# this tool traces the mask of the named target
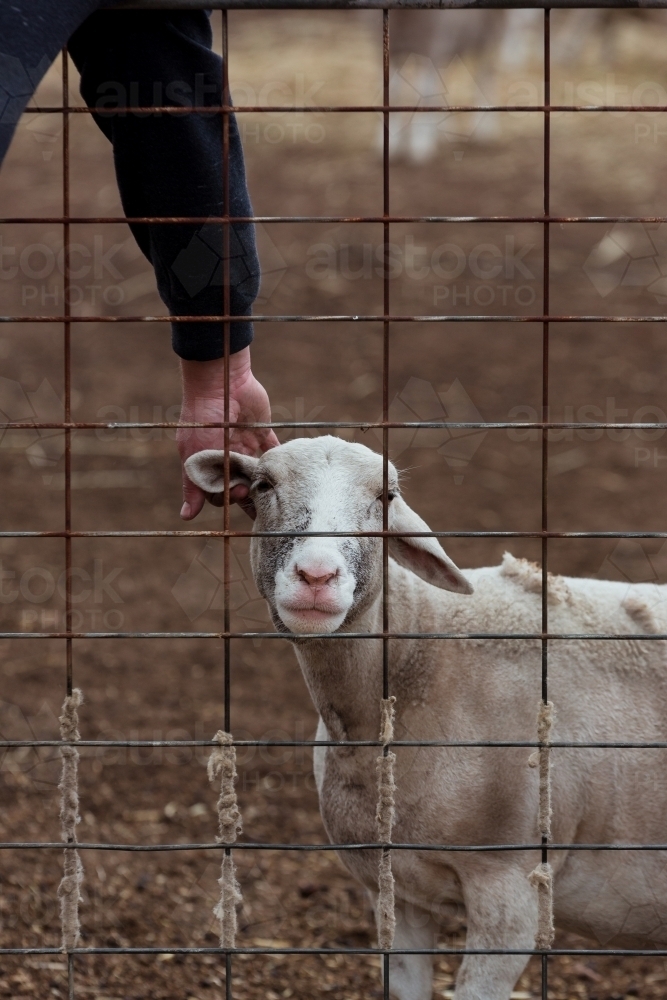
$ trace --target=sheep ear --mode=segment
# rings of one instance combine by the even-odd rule
[[[399,564],[412,571],[423,580],[442,589],[462,594],[471,594],[473,589],[470,583],[444,551],[435,537],[390,537],[389,542],[389,553]],[[405,502],[400,496],[395,496],[389,508],[389,530],[393,532],[415,532],[430,531],[429,527]]]
[[[190,480],[207,493],[224,493],[224,451],[209,449],[199,452],[189,457],[185,463],[185,470]],[[249,486],[253,474],[259,460],[253,457],[230,451],[229,457],[230,479],[229,485],[230,489],[239,485]]]

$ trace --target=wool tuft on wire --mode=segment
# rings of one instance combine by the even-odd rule
[[[396,788],[394,775],[396,756],[388,747],[394,738],[395,703],[396,697],[381,700],[381,716],[380,739],[383,744],[383,753],[377,758],[378,788],[378,798],[376,814],[376,825],[378,840],[386,845],[390,844],[395,810],[395,794]],[[379,949],[388,950],[392,947],[395,933],[395,912],[394,905],[395,889],[391,863],[391,850],[386,846],[381,852],[378,871],[377,927]]]
[[[529,759],[529,766],[539,768],[539,801],[538,826],[541,836],[548,841],[551,837],[551,821],[552,817],[551,796],[551,773],[550,764],[551,734],[554,718],[554,707],[551,701],[541,701],[539,706],[537,730],[540,747]],[[538,926],[534,945],[540,950],[549,949],[554,939],[553,888],[553,868],[548,862],[541,862],[529,875],[530,882],[536,888],[538,895]]]
[[[218,820],[218,834],[216,838],[218,843],[229,845],[235,842],[242,829],[242,819],[238,805],[235,787],[236,773],[236,752],[230,733],[219,730],[214,738],[220,746],[214,748],[208,761],[207,771],[210,782],[220,779],[220,790],[217,804]],[[219,881],[220,897],[213,911],[220,923],[220,943],[222,948],[235,948],[237,925],[236,909],[242,898],[236,875],[235,865],[231,853],[226,851],[223,856]]]
[[[79,907],[84,872],[78,850],[73,847],[65,847],[64,852],[63,876],[57,891],[60,907],[62,950],[67,953],[77,946],[80,934]],[[80,821],[79,810],[78,776],[79,750],[74,746],[66,745],[60,749],[62,761],[61,776],[59,784],[61,833],[63,841],[68,844],[77,844],[76,827]],[[78,710],[83,701],[81,689],[74,689],[71,695],[65,698],[59,722],[61,739],[69,744],[80,740]]]

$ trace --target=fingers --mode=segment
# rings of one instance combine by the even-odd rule
[[[242,484],[232,488],[230,492],[230,504],[238,503],[242,506],[247,497],[249,492],[247,487]],[[207,501],[213,506],[220,507],[224,507],[224,491],[217,493],[205,493],[204,495]]]
[[[219,507],[224,507],[224,493],[205,493],[189,481],[184,474],[183,485],[183,492],[184,500],[180,515],[183,520],[190,520],[196,517],[202,510],[206,500],[214,506]],[[253,502],[249,497],[248,488],[244,485],[239,485],[232,488],[230,492],[230,503],[239,505],[250,517],[255,518],[255,510]]]
[[[205,493],[206,499],[212,506],[218,507],[222,507],[224,504],[224,493]]]
[[[256,520],[256,509],[252,501],[249,496],[239,501],[238,502],[240,507],[252,520]]]
[[[254,456],[258,453],[263,453],[277,446],[281,443],[272,429],[254,429],[245,428],[232,433],[230,444],[232,451]]]
[[[271,428],[262,439],[259,444],[260,450],[264,452],[280,445],[280,442],[275,433]]]
[[[244,485],[240,485],[233,488],[230,492],[230,499],[232,503],[237,503],[244,512],[254,521],[256,517],[256,510],[253,502],[250,497],[248,487]]]
[[[270,401],[263,387],[252,376],[230,387],[230,422],[250,423],[271,421]],[[181,420],[208,423],[220,422],[224,410],[224,401],[219,393],[199,395],[194,389],[184,400],[181,415]],[[268,428],[232,428],[228,439],[231,450],[250,455],[266,452],[280,444],[275,432]],[[194,431],[181,428],[177,434],[178,447],[182,463],[194,452],[207,448],[224,449],[226,433],[223,428],[198,429]],[[203,508],[206,498],[215,506],[222,506],[224,502],[223,494],[206,495],[183,472],[183,503],[180,516],[187,521],[197,516]],[[239,504],[244,511],[254,518],[256,512],[246,487],[238,486],[230,491],[230,502]]]
[[[248,487],[244,484],[240,484],[230,489],[230,502],[240,504],[248,497],[249,491]]]

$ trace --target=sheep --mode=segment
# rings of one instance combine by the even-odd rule
[[[500,86],[503,75],[512,74],[535,59],[541,59],[544,12],[538,9],[474,10],[399,9],[390,14],[391,99],[395,105],[417,105],[426,111],[430,107],[466,103],[484,105],[502,104]],[[457,142],[500,139],[502,118],[498,113],[478,111],[465,115],[445,111],[428,113],[396,112],[390,116],[390,155],[417,164],[433,161],[442,138]],[[551,54],[553,65],[570,66],[582,57],[585,46],[595,38],[601,46],[600,59],[604,65],[614,64],[618,29],[640,20],[658,30],[666,24],[664,11],[637,10],[573,9],[558,12],[551,29]],[[467,82],[470,98],[463,100],[448,93],[446,77],[451,70]],[[377,144],[380,149],[382,137],[379,131]]]
[[[390,15],[390,45],[391,101],[398,105],[418,105],[426,111],[430,107],[464,102],[450,100],[441,72],[443,68],[463,68],[481,104],[487,103],[484,94],[495,92],[495,61],[490,58],[481,64],[476,84],[461,59],[480,56],[488,51],[497,37],[504,40],[513,15],[505,11],[479,10],[398,10]],[[495,122],[482,112],[463,117],[446,111],[428,113],[396,112],[390,116],[390,155],[394,160],[403,157],[414,163],[426,163],[436,156],[440,139],[446,134],[453,140],[466,141],[476,128],[478,136],[488,137],[495,130]]]
[[[248,512],[256,518],[250,553],[253,573],[277,629],[291,640],[319,716],[317,740],[377,740],[382,692],[382,638],[339,638],[347,633],[382,632],[382,542],[380,537],[256,537],[256,531],[337,532],[379,531],[382,527],[383,458],[364,446],[325,436],[291,441],[257,458],[230,453],[231,483],[249,486]],[[388,464],[389,529],[389,630],[414,636],[389,639],[390,690],[396,697],[395,740],[535,741],[540,691],[540,639],[480,639],[479,634],[541,632],[541,569],[508,553],[499,566],[460,571],[433,537],[401,537],[402,533],[430,530],[402,498],[396,468]],[[586,742],[667,740],[667,697],[664,642],[650,637],[667,632],[665,587],[553,576],[548,581],[549,631],[572,634],[632,634],[634,640],[552,640],[549,645],[549,695],[555,705],[554,740]],[[451,845],[538,844],[539,779],[530,748],[397,747],[394,842]],[[435,948],[439,928],[463,905],[467,916],[467,949],[532,949],[538,925],[537,893],[528,876],[540,860],[538,849],[494,852],[392,851],[396,905],[395,949]],[[552,755],[553,843],[662,843],[667,829],[667,773],[658,750],[638,749],[553,748]],[[553,851],[551,855],[556,926],[591,937],[604,946],[667,945],[667,856],[659,851]],[[323,821],[332,843],[375,843],[376,747],[315,748],[314,765]],[[455,1000],[507,1000],[527,961],[526,955],[467,955],[458,972]],[[390,989],[393,1000],[431,1000],[432,958],[428,955],[390,955]],[[223,453],[208,449],[189,458],[185,467],[190,478],[211,495],[223,491]],[[340,851],[343,862],[376,902],[378,893],[378,850]],[[477,638],[424,639],[414,633],[477,634]]]

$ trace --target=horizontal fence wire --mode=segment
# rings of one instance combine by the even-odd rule
[[[185,421],[181,423],[169,422],[43,422],[26,420],[0,422],[0,430],[7,429],[104,429],[108,430],[161,428],[176,429],[181,427],[190,428],[285,429],[322,429],[333,428],[369,430],[375,428],[420,429],[522,429],[584,429],[588,430],[605,429],[661,430],[667,428],[667,422],[567,422],[545,421],[479,421],[473,422],[437,421],[413,421],[409,422],[387,421],[342,421],[234,422],[215,421],[203,422]]]
[[[292,843],[259,843],[235,841],[234,850],[290,851],[309,852],[384,850],[390,845],[381,842],[296,844]],[[404,844],[391,841],[391,850],[427,851],[461,853],[470,852],[477,853],[514,852],[526,851],[533,852],[542,850],[542,844],[493,844],[471,845],[431,844],[421,842]],[[209,843],[205,842],[139,845],[77,842],[77,850],[94,850],[140,852],[163,852],[205,850],[220,850],[220,844],[216,842]],[[667,844],[588,844],[584,843],[558,844],[549,842],[549,850],[564,851],[667,851]],[[19,842],[0,843],[0,849],[65,849],[67,842]]]
[[[407,9],[564,9],[587,8],[622,9],[664,8],[665,0],[514,0],[224,0],[169,0],[115,0],[115,2],[106,2],[103,6],[116,9],[156,9],[289,10],[293,9],[322,10],[352,10],[367,9],[380,10]]]
[[[372,633],[364,632],[308,633],[306,637],[300,634],[285,632],[239,631],[223,630],[219,631],[181,632],[151,631],[99,632],[89,631],[18,632],[8,631],[0,632],[0,639],[125,639],[129,638],[152,639],[260,639],[300,642],[323,639],[332,641],[400,639],[409,640],[419,639],[438,640],[475,640],[594,641],[599,640],[604,641],[667,642],[667,633],[566,633],[532,632],[394,632],[390,630]]]
[[[543,293],[542,313],[531,315],[399,315],[389,308],[389,274],[384,266],[384,312],[365,315],[255,315],[249,318],[258,323],[371,323],[384,325],[382,421],[281,421],[251,424],[229,421],[228,397],[223,422],[73,422],[70,416],[70,324],[110,323],[221,322],[225,328],[225,357],[229,355],[230,324],[239,318],[229,313],[228,253],[224,258],[222,313],[209,316],[101,316],[54,315],[0,316],[1,324],[63,324],[66,400],[64,421],[0,421],[0,430],[59,429],[66,433],[65,530],[0,532],[0,538],[64,537],[67,567],[66,630],[58,632],[0,632],[1,639],[66,639],[66,692],[71,695],[73,640],[132,638],[224,640],[224,727],[230,731],[231,639],[303,639],[288,632],[233,631],[229,617],[229,542],[235,537],[381,537],[386,557],[387,540],[398,535],[387,528],[386,477],[389,429],[432,429],[539,430],[542,444],[542,528],[530,531],[449,531],[403,532],[397,537],[472,538],[533,538],[542,540],[542,628],[531,632],[391,632],[385,620],[382,632],[311,635],[307,638],[383,641],[385,698],[388,694],[388,641],[401,639],[466,640],[522,640],[542,643],[542,697],[547,698],[549,641],[667,641],[667,634],[550,632],[547,619],[547,560],[549,539],[665,539],[667,531],[553,531],[548,525],[548,432],[553,429],[667,430],[667,422],[565,422],[548,420],[549,330],[550,323],[664,324],[665,315],[554,315],[549,310],[549,228],[551,224],[666,223],[667,216],[648,215],[562,216],[550,212],[550,115],[561,114],[666,112],[667,105],[582,105],[550,103],[549,10],[579,8],[664,8],[666,0],[513,0],[262,0],[134,0],[103,5],[119,9],[220,9],[223,13],[223,103],[211,106],[133,106],[105,109],[68,105],[67,56],[63,58],[63,105],[32,106],[30,113],[62,115],[65,125],[63,148],[63,215],[4,216],[3,224],[62,224],[67,248],[72,225],[153,224],[222,224],[228,242],[230,223],[357,223],[382,224],[387,245],[390,225],[404,223],[477,224],[533,223],[541,226],[544,234]],[[175,116],[200,112],[222,116],[224,206],[228,206],[228,126],[233,113],[379,113],[385,122],[384,163],[384,212],[380,215],[160,217],[73,216],[69,214],[69,120],[71,115],[155,114]],[[71,433],[76,430],[160,428],[223,428],[227,444],[234,428],[383,430],[384,530],[375,532],[247,531],[230,529],[228,502],[224,506],[224,528],[215,530],[77,531],[71,527]],[[544,211],[533,215],[392,215],[389,204],[388,116],[397,113],[537,113],[544,117]],[[388,416],[388,335],[390,323],[525,323],[543,325],[542,421],[389,421]],[[423,9],[544,8],[545,90],[542,104],[430,106],[391,105],[388,95],[388,10]],[[227,72],[227,10],[384,10],[384,102],[361,105],[231,105]],[[72,629],[71,546],[73,538],[216,537],[224,539],[224,629],[211,632],[83,632]],[[218,955],[226,959],[226,1000],[231,998],[232,955],[384,955],[384,997],[390,996],[387,950],[359,947],[165,947],[74,947],[66,952],[70,1000],[75,996],[74,959],[92,955]],[[453,947],[412,950],[398,947],[391,951],[398,955],[464,956],[469,955],[535,955],[541,959],[542,999],[547,997],[549,956],[667,957],[667,949],[590,948],[510,949]],[[517,748],[538,749],[544,744],[533,740],[392,740],[388,745],[376,740],[231,740],[233,747]],[[538,851],[546,862],[547,851],[667,851],[667,844],[546,843],[544,838],[536,844],[449,844],[391,843],[391,850],[454,853]],[[237,841],[233,851],[386,851],[390,845],[381,842],[304,844]],[[142,852],[221,851],[220,843],[115,844],[80,842],[79,850]],[[160,747],[216,747],[212,740],[80,740],[75,745],[81,749]],[[666,750],[666,741],[552,741],[549,749]],[[63,740],[0,740],[0,748],[8,751],[74,746]],[[63,850],[66,842],[0,842],[0,850]],[[0,948],[1,956],[64,955],[61,948]],[[64,268],[65,303],[69,303],[69,272]],[[225,466],[225,496],[228,501],[229,468]]]
[[[200,114],[229,113],[241,114],[246,113],[377,113],[418,112],[423,114],[449,112],[461,113],[482,112],[598,112],[602,111],[623,112],[667,112],[667,105],[551,105],[547,104],[513,105],[445,105],[424,107],[417,105],[349,105],[332,106],[322,105],[205,105],[201,106],[185,104],[176,106],[172,105],[150,106],[135,105],[91,108],[86,106],[74,106],[67,108],[57,106],[31,107],[31,113],[69,113],[95,114],[101,117],[112,117],[117,114],[172,114],[179,115],[196,113]],[[240,217],[224,216],[220,219],[225,222],[235,221]],[[174,221],[168,217],[162,217],[162,221]]]
[[[1,224],[37,223],[52,224],[64,224],[65,220],[73,224],[97,223],[102,224],[132,223],[161,224],[208,223],[212,224],[235,223],[285,223],[289,222],[306,223],[406,223],[410,222],[465,223],[503,223],[512,222],[535,223],[634,223],[667,223],[667,216],[588,216],[574,217],[537,215],[527,216],[410,216],[406,215],[396,216],[234,216],[227,219],[221,216],[198,217],[155,217],[151,216],[103,217],[88,216],[78,217],[46,216],[0,217]]]
[[[80,956],[95,955],[160,955],[164,954],[183,955],[245,955],[365,955],[374,956],[388,954],[379,949],[346,947],[314,947],[310,948],[288,947],[283,948],[261,947],[242,947],[228,948],[163,946],[159,947],[129,947],[104,947],[74,948],[67,954]],[[545,951],[538,949],[517,949],[443,948],[421,949],[391,948],[391,955],[421,955],[446,956],[487,955],[564,956],[667,957],[667,949],[572,949],[556,948]],[[0,948],[0,955],[56,955],[62,957],[62,950],[58,948]]]
[[[131,530],[52,530],[0,531],[0,538],[75,537],[85,538],[104,537],[213,537],[266,538],[325,537],[329,538],[368,537],[408,538],[412,537],[457,538],[540,538],[544,537],[564,539],[612,539],[619,538],[656,539],[667,538],[667,531],[595,531],[517,530],[472,530],[464,529],[444,531],[410,532],[379,531],[375,532],[355,531],[328,532],[303,530],[257,531],[230,529],[186,529],[180,530],[139,529]]]
[[[217,741],[202,740],[78,740],[75,744],[60,740],[0,740],[0,748],[17,749],[28,747],[61,747],[69,744],[81,748],[110,748],[207,747],[212,748],[219,745]],[[256,747],[294,748],[299,747],[321,748],[362,747],[383,747],[382,741],[364,740],[238,740],[232,739],[228,745],[241,748]],[[541,744],[536,741],[464,740],[395,740],[388,744],[392,747],[426,748],[433,747],[474,748],[538,748]],[[667,741],[634,742],[622,741],[588,742],[584,741],[550,741],[551,748],[640,749],[667,749]]]
[[[252,314],[242,320],[263,323],[417,323],[520,323],[524,324],[565,323],[602,323],[633,324],[664,323],[667,317],[662,315],[617,316],[595,315],[500,315],[496,314],[464,315],[453,314],[389,315],[326,314],[318,315],[262,315]],[[228,323],[241,321],[239,317],[227,314],[215,315],[144,316],[64,315],[44,316],[34,315],[0,316],[0,323],[19,323],[23,324],[46,323],[60,324],[81,323],[87,324],[106,323],[163,323],[168,322],[191,323]]]

